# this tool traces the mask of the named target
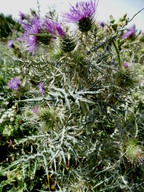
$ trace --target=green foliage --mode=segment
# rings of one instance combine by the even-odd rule
[[[12,30],[20,31],[20,27],[21,27],[19,23],[14,20],[11,15],[5,16],[5,15],[1,13],[0,16],[0,39],[5,38],[6,38],[11,35],[12,35]]]

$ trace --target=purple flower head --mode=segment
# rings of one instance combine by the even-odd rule
[[[60,24],[51,20],[45,19],[44,20],[44,25],[47,31],[50,33],[54,35],[58,34],[57,33],[57,31],[59,36],[64,36],[65,34]]]
[[[21,42],[22,39],[19,37],[17,39],[18,42]]]
[[[14,42],[15,41],[11,40],[7,43],[7,47],[10,48],[14,48],[15,47]]]
[[[34,107],[33,112],[34,113],[36,114],[38,110],[37,107]]]
[[[25,18],[25,14],[20,11],[19,12],[19,22],[21,23]]]
[[[106,26],[105,22],[101,21],[100,23],[99,21],[99,26],[103,28]]]
[[[26,49],[33,54],[34,54],[35,51],[38,50],[38,44],[41,43],[45,45],[49,45],[49,42],[50,44],[52,37],[54,40],[54,36],[55,37],[57,30],[59,35],[62,35],[62,29],[58,31],[57,28],[58,24],[60,29],[60,25],[53,21],[48,19],[41,19],[36,17],[35,16],[31,22],[31,25],[25,25],[24,28],[26,32],[24,34],[23,39],[25,42]]]
[[[88,2],[84,2],[82,1],[78,3],[77,2],[75,7],[71,5],[69,6],[71,6],[70,11],[69,13],[66,13],[63,15],[66,22],[71,22],[73,23],[78,22],[83,19],[87,18],[91,19],[93,17],[96,10],[96,0],[94,0],[94,2],[91,0]]]
[[[12,90],[18,90],[20,83],[21,85],[21,81],[19,81],[19,79],[16,77],[12,79],[8,82],[8,88]]]
[[[133,37],[132,36],[135,32],[135,26],[131,26],[133,27],[129,28],[127,32],[126,32],[122,35],[122,39],[127,38]]]
[[[39,91],[41,94],[42,96],[45,92],[44,87],[44,85],[41,81],[38,85],[39,89]]]
[[[24,44],[26,48],[29,52],[30,53],[31,51],[33,55],[34,53],[37,49],[37,36],[36,38],[35,34],[38,34],[40,29],[41,29],[41,25],[39,20],[36,18],[34,18],[31,23],[31,25],[23,25],[24,28],[26,32],[25,32],[23,36],[23,40],[25,41],[25,44]]]
[[[124,67],[127,68],[128,68],[128,62],[124,62]]]
[[[68,13],[64,13],[63,16],[63,17],[66,22],[73,23],[77,23],[79,27],[79,30],[82,32],[86,32],[90,30],[92,25],[92,20],[96,11],[96,6],[97,8],[96,1],[96,0],[92,1],[94,0],[89,0],[89,2],[86,2],[82,1],[78,3],[77,2],[75,7],[71,5],[70,5],[71,7],[69,12]]]

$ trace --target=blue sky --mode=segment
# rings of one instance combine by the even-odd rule
[[[108,22],[109,20],[109,16],[111,13],[116,20],[122,16],[126,13],[127,13],[128,17],[132,18],[134,14],[144,7],[144,0],[99,0],[99,2],[97,10],[96,19],[99,21],[103,21]],[[30,8],[37,9],[37,0],[0,0],[0,12],[2,12],[5,14],[12,14],[14,18],[17,18],[18,16],[19,11],[21,11],[25,13],[29,13]],[[80,0],[39,0],[41,13],[43,15],[48,11],[48,7],[53,7],[55,6],[57,11],[60,16],[62,12],[63,12],[68,10],[69,6],[69,2],[72,4],[74,4]],[[135,24],[137,29],[144,31],[144,9],[142,12],[138,14],[130,24],[130,25]]]

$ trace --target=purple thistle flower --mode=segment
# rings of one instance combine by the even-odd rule
[[[126,32],[122,35],[122,39],[127,38],[133,37],[132,36],[135,32],[135,26],[131,26],[133,27],[129,28],[127,32]]]
[[[96,11],[96,0],[94,0],[94,3],[93,0],[89,0],[89,2],[84,2],[82,1],[78,3],[77,2],[75,7],[71,5],[70,5],[71,7],[69,12],[68,13],[64,13],[63,16],[63,17],[66,22],[77,23],[78,23],[80,31],[83,31],[81,32],[87,31],[91,29],[91,23],[93,18]]]
[[[34,107],[33,112],[34,113],[36,114],[38,110],[37,107]]]
[[[39,89],[39,91],[41,94],[42,96],[45,92],[44,87],[44,85],[41,81],[38,85]]]
[[[44,20],[44,26],[45,26],[47,31],[51,33],[52,35],[56,35],[56,33],[57,31],[59,36],[64,36],[65,34],[60,24],[51,20],[45,19]]]
[[[128,62],[124,62],[124,67],[127,68],[128,68]]]
[[[18,42],[21,42],[22,39],[19,37],[17,39]]]
[[[48,46],[51,41],[52,37],[55,38],[56,33],[57,31],[59,36],[60,36],[64,34],[64,33],[62,29],[59,24],[51,20],[47,19],[41,19],[40,21],[40,18],[34,17],[32,21],[31,20],[31,25],[23,25],[24,28],[26,32],[24,34],[23,39],[25,42],[25,46],[27,50],[33,54],[34,54],[35,51],[38,50],[38,44],[41,43]]]
[[[38,34],[41,28],[41,26],[40,21],[36,18],[35,17],[32,21],[32,24],[30,25],[23,25],[23,26],[26,31],[23,36],[23,40],[25,41],[25,44],[24,44],[26,48],[29,52],[30,53],[31,51],[33,55],[34,53],[37,49],[37,37],[33,34]]]
[[[84,2],[82,1],[78,3],[77,2],[75,7],[71,5],[71,8],[69,13],[66,13],[63,15],[66,22],[78,22],[82,19],[87,18],[92,18],[96,10],[96,0],[94,0],[94,2],[91,0],[88,2]]]
[[[10,48],[14,48],[15,46],[14,47],[14,42],[15,41],[11,40],[7,43],[7,47]]]
[[[19,81],[19,79],[16,77],[12,79],[8,82],[8,88],[12,90],[18,90],[20,83],[21,85],[21,81]]]
[[[99,21],[99,26],[103,28],[106,26],[105,22],[101,21],[100,23]]]
[[[19,12],[19,22],[21,23],[25,18],[25,14],[20,11]]]

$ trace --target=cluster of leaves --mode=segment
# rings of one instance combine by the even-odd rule
[[[71,51],[65,51],[67,44],[72,43],[66,38],[64,43],[58,40],[50,49],[48,55],[46,47],[41,48],[38,55],[29,55],[24,51],[20,44],[15,53],[11,49],[6,56],[7,48],[1,53],[1,58],[0,101],[1,106],[0,117],[0,190],[4,192],[19,191],[23,192],[30,191],[72,191],[76,192],[87,191],[101,191],[124,192],[135,191],[142,192],[144,189],[144,167],[143,163],[144,157],[143,143],[144,131],[144,101],[143,94],[144,88],[143,84],[144,80],[143,75],[144,71],[143,60],[143,40],[141,32],[135,35],[133,39],[127,38],[121,39],[123,32],[128,21],[125,16],[116,23],[111,17],[110,23],[103,28],[94,22],[90,31],[83,33],[74,30],[75,38],[73,37],[76,47]],[[7,84],[9,80],[16,76],[21,80],[20,89],[12,91],[8,89]],[[43,81],[45,93],[41,95],[38,90],[38,84]],[[18,50],[21,53],[18,58],[14,55]],[[124,62],[128,62],[128,66],[124,66]]]

